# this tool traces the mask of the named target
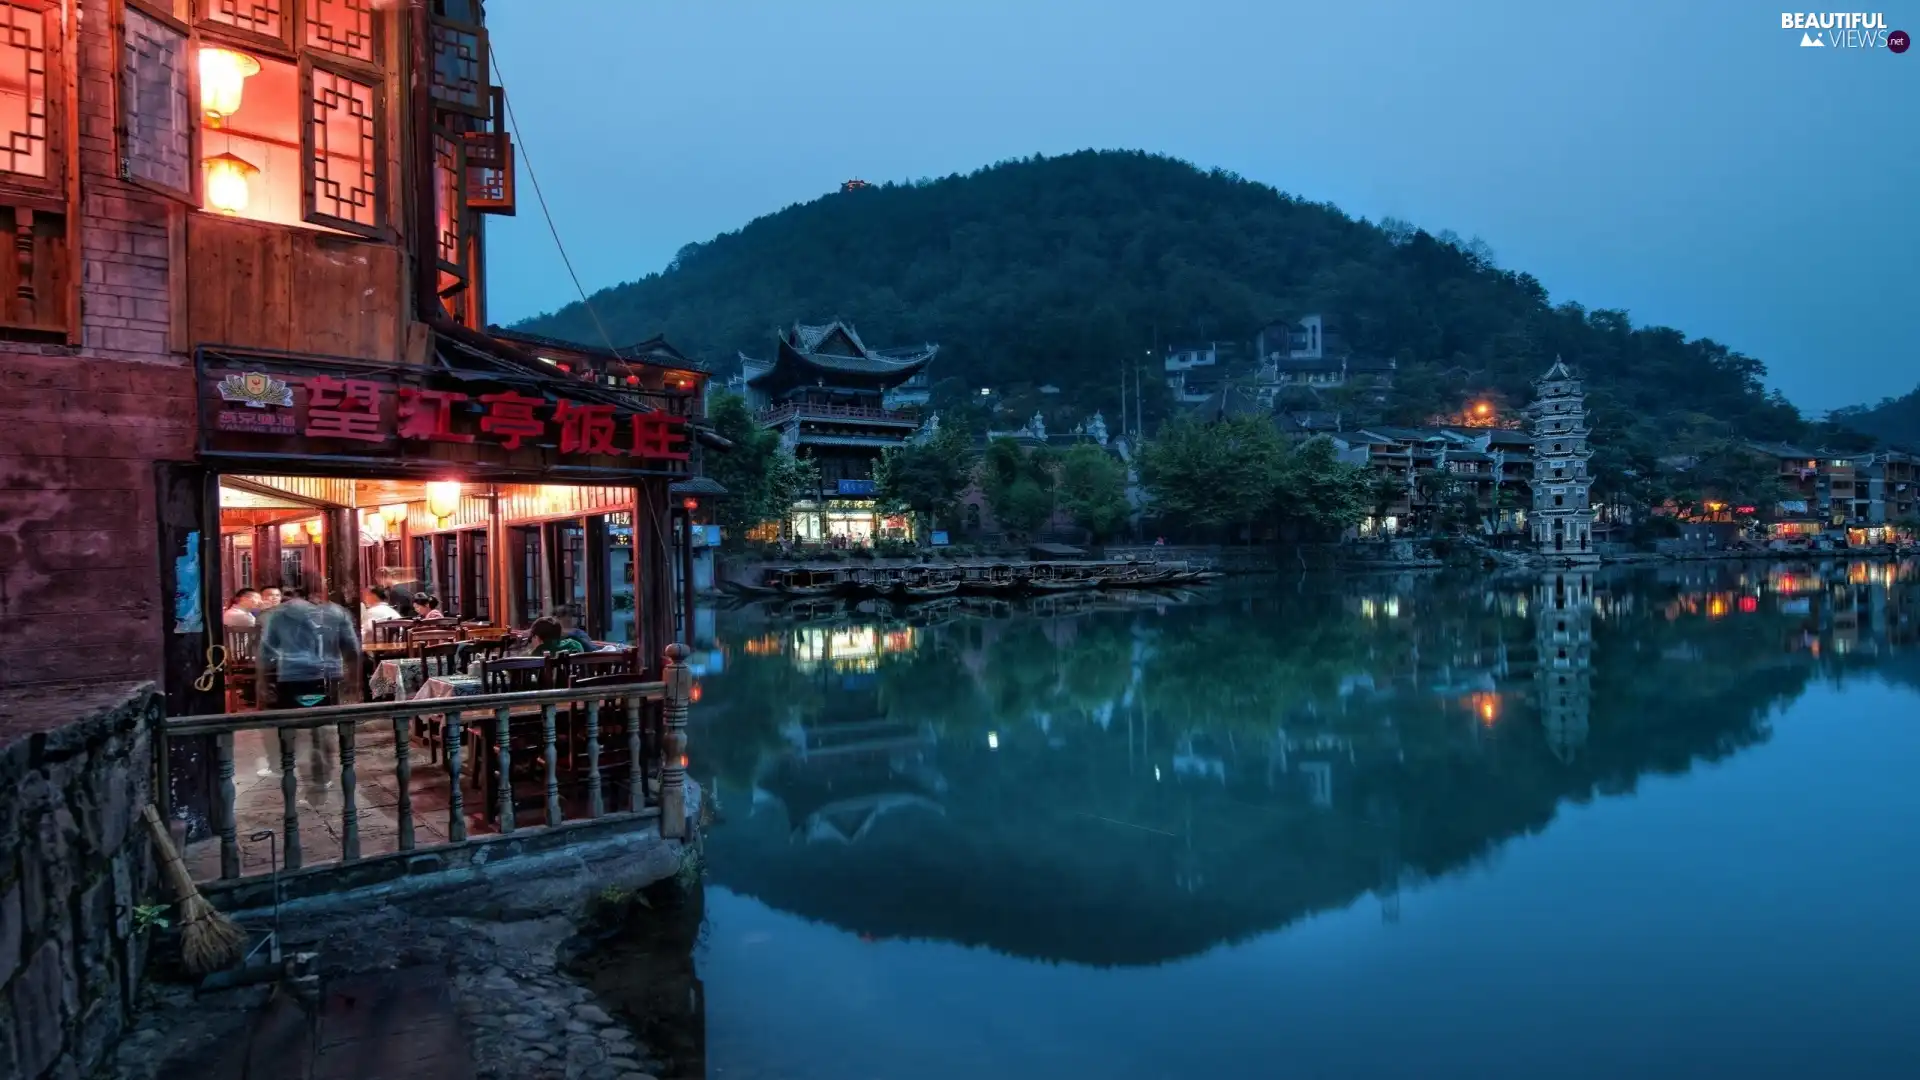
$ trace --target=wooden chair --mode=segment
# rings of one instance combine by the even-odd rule
[[[413,620],[393,619],[372,623],[372,637],[374,642],[384,644],[400,643],[407,640],[407,635],[414,625]]]
[[[512,636],[512,631],[506,627],[495,626],[488,624],[463,624],[462,629],[466,639],[472,641],[481,641],[504,640]]]
[[[455,642],[458,638],[455,632],[446,630],[413,628],[409,630],[404,639],[409,646],[431,645]]]
[[[617,694],[619,689],[646,681],[645,674],[636,667],[633,671],[577,677],[569,684],[574,690],[606,689],[610,696],[597,700],[589,698],[571,706],[568,724],[568,766],[570,774],[578,767],[583,773],[587,756],[586,739],[588,709],[598,710],[599,768],[604,802],[609,809],[620,806],[629,787],[626,782],[632,765],[628,735],[628,715],[624,704]],[[649,777],[644,763],[657,753],[657,739],[651,736],[648,705],[642,704],[641,720],[643,785]],[[582,792],[586,790],[588,779],[583,776],[576,781]]]
[[[461,646],[459,642],[449,641],[414,641],[410,653],[413,658],[421,660],[423,681],[428,678],[443,677],[458,673],[458,651]]]
[[[554,668],[548,657],[542,656],[506,657],[487,663],[483,670],[483,693],[490,694],[531,691],[552,688]]]
[[[527,657],[504,657],[487,662],[482,668],[482,689],[485,694],[524,692],[553,688],[555,668],[549,657],[542,656]],[[512,784],[512,778],[499,776],[497,743],[498,735],[497,719],[491,715],[473,715],[476,778],[480,781],[488,821],[497,819],[499,784]],[[544,749],[544,733],[541,728],[542,710],[536,706],[510,715],[509,730],[516,771],[528,770],[540,762]]]
[[[509,643],[505,637],[483,639],[468,639],[458,643],[457,665],[462,672],[470,672],[475,661],[490,663],[506,658]]]
[[[415,628],[419,630],[446,631],[457,635],[460,628],[460,621],[456,617],[442,617],[433,619],[420,619],[414,620]]]
[[[623,649],[619,651],[563,654],[555,658],[557,668],[556,685],[577,686],[582,678],[626,674],[637,674],[640,670],[637,649]]]
[[[260,626],[224,629],[223,642],[226,654],[227,711],[238,711],[243,707],[257,707],[259,703],[256,691],[257,675],[257,653],[260,640]]]

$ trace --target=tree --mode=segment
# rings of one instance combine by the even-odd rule
[[[887,449],[880,458],[875,469],[876,489],[879,500],[890,508],[909,512],[921,519],[915,535],[925,537],[930,524],[948,520],[971,481],[974,452],[964,431],[944,426],[927,439]]]
[[[1336,539],[1347,529],[1358,524],[1372,508],[1376,497],[1375,479],[1363,466],[1341,461],[1331,439],[1315,438],[1288,447],[1277,472],[1272,502],[1278,520],[1297,524],[1307,536]]]
[[[792,503],[813,491],[817,485],[817,468],[810,462],[800,460],[780,445],[779,433],[758,426],[744,398],[721,390],[709,399],[708,420],[715,433],[732,442],[731,450],[706,452],[703,457],[704,472],[727,489],[728,495],[717,502],[716,511],[726,544],[732,548],[742,544],[748,531],[764,522],[784,520]]]
[[[1141,477],[1155,517],[1177,525],[1208,532],[1250,523],[1267,515],[1286,448],[1269,418],[1239,415],[1212,424],[1185,416],[1168,424],[1142,448]]]
[[[1132,511],[1126,495],[1126,470],[1123,464],[1103,448],[1090,443],[1081,443],[1073,446],[1063,455],[1058,473],[1059,504],[1077,524],[1088,531],[1096,542],[1104,542],[1124,527]]]
[[[1013,439],[994,439],[988,446],[977,468],[978,482],[997,521],[1003,530],[1015,536],[1026,536],[1041,528],[1052,515],[1054,508],[1055,469],[1053,455],[1043,447],[1027,453]]]

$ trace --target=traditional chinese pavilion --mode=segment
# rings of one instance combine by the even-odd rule
[[[922,422],[918,410],[887,407],[886,394],[925,372],[939,349],[934,344],[885,351],[867,348],[852,325],[837,321],[822,325],[797,325],[779,333],[771,362],[742,356],[742,383],[762,425],[779,431],[784,446],[818,464],[821,485],[813,498],[796,503],[786,524],[795,539],[866,544],[880,538],[911,538],[908,518],[880,515],[875,503],[874,466],[884,449],[904,444]]]
[[[171,0],[0,0],[0,69],[23,73],[4,92],[20,105],[0,159],[0,206],[10,207],[19,249],[0,274],[0,624],[0,691],[39,684],[155,680],[175,715],[222,712],[231,673],[208,663],[232,592],[312,581],[352,609],[376,580],[435,595],[447,616],[513,628],[559,613],[598,640],[629,643],[655,659],[678,634],[673,538],[687,508],[671,487],[692,477],[706,373],[662,341],[592,349],[489,329],[483,285],[486,217],[515,212],[514,156],[480,0],[252,0],[245,4]]]

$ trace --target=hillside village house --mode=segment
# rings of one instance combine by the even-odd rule
[[[1217,341],[1169,346],[1162,361],[1168,388],[1177,403],[1199,406],[1234,391],[1257,399],[1263,408],[1271,409],[1281,391],[1288,388],[1315,390],[1340,388],[1363,376],[1382,386],[1390,385],[1396,368],[1394,360],[1354,356],[1339,333],[1321,315],[1313,314],[1296,321],[1278,321],[1263,328],[1249,344]]]
[[[1757,519],[1768,536],[1781,539],[1803,539],[1825,535],[1843,535],[1851,546],[1866,546],[1912,540],[1920,529],[1920,456],[1896,448],[1855,455],[1782,444],[1755,442],[1746,445],[1751,453],[1776,464],[1780,479],[1789,496],[1772,507],[1741,508],[1709,503],[1708,516],[1717,520]]]
[[[879,350],[867,348],[852,325],[837,321],[822,325],[796,325],[778,332],[771,361],[740,355],[741,372],[731,385],[745,395],[761,426],[778,431],[784,448],[811,459],[819,468],[820,487],[812,496],[795,503],[785,524],[789,537],[801,542],[867,545],[881,539],[914,540],[910,516],[882,514],[876,504],[874,468],[884,450],[904,444],[922,425],[922,413],[914,406],[888,404],[889,394],[914,396],[939,348],[933,343],[904,349]],[[769,528],[759,539],[774,539],[780,534]]]

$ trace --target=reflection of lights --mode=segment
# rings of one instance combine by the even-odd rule
[[[1157,782],[1161,780],[1161,771],[1159,767],[1155,765],[1154,770],[1154,778]]]
[[[1383,599],[1377,599],[1373,597],[1361,597],[1360,602],[1360,612],[1363,617],[1371,619],[1378,618],[1397,618],[1400,612],[1399,600],[1398,596],[1390,596]]]
[[[702,695],[702,686],[697,682],[691,685],[689,692],[689,701],[692,703],[697,703],[701,701]]]
[[[1724,596],[1715,594],[1708,599],[1707,614],[1709,618],[1718,618],[1723,617],[1729,612],[1729,606],[1727,600]]]
[[[1483,701],[1480,707],[1480,714],[1483,721],[1488,724],[1492,724],[1496,717],[1496,707],[1492,701]]]
[[[987,741],[989,749],[997,750],[999,746],[999,737],[997,731],[990,731],[987,736]]]
[[[1739,611],[1743,614],[1749,614],[1757,612],[1759,604],[1757,597],[1749,595],[1740,597],[1738,604]]]

